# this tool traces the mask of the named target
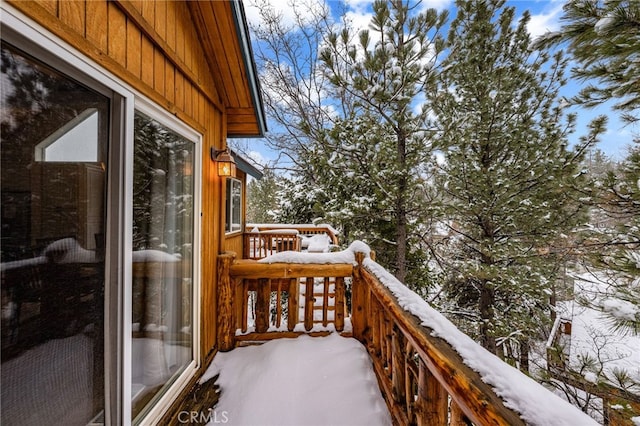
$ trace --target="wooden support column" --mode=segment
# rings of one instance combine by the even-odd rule
[[[217,278],[218,286],[218,331],[217,336],[219,351],[228,351],[234,348],[235,344],[235,330],[236,320],[233,307],[234,289],[234,281],[230,274],[230,269],[235,257],[235,253],[223,253],[218,256]]]
[[[367,325],[366,317],[367,307],[365,302],[366,300],[366,284],[362,276],[362,265],[364,258],[364,253],[359,252],[354,254],[358,266],[354,270],[353,274],[352,289],[352,301],[351,318],[354,338],[355,338],[364,344],[364,335]]]
[[[256,303],[256,318],[255,322],[256,332],[261,333],[267,332],[270,322],[270,306],[271,288],[270,279],[262,278],[258,280]]]
[[[322,321],[323,327],[327,327],[328,323],[329,303],[329,292],[330,282],[329,277],[324,277],[323,292]]]

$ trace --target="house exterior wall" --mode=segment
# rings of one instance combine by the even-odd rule
[[[186,1],[102,1],[98,0],[76,1],[60,0],[27,2],[18,0],[7,2],[129,84],[203,135],[202,228],[201,276],[202,282],[201,355],[206,358],[214,350],[216,332],[215,273],[216,255],[221,249],[221,180],[215,173],[209,158],[209,147],[221,148],[225,145],[226,116],[208,64],[194,28]]]

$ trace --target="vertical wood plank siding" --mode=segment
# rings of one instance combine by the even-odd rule
[[[203,135],[202,154],[202,185],[201,296],[201,355],[207,358],[216,347],[216,255],[222,250],[221,221],[221,182],[209,160],[209,147],[223,148],[227,129],[225,110],[216,86],[215,75],[221,71],[211,67],[213,61],[208,61],[193,24],[193,16],[186,1],[166,1],[92,0],[80,1],[58,0],[40,0],[29,2],[18,0],[6,0],[17,9],[129,84]],[[229,15],[222,24],[229,36],[235,32]],[[201,7],[211,7],[208,2]]]

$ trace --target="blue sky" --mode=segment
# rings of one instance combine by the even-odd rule
[[[590,109],[575,107],[569,108],[568,112],[575,112],[578,117],[576,132],[569,138],[571,142],[577,141],[580,136],[587,133],[587,125],[595,117],[599,115],[605,115],[609,117],[608,131],[603,137],[598,147],[615,160],[624,158],[627,146],[631,145],[633,132],[638,133],[640,129],[622,125],[617,112],[611,111],[611,103]],[[533,38],[549,31],[558,30],[561,25],[562,7],[565,0],[508,0],[506,4],[515,7],[519,17],[525,10],[530,10],[531,18],[528,28]],[[277,157],[277,153],[270,151],[263,140],[252,140],[244,142],[240,141],[241,149],[254,159],[263,164],[267,161],[272,161]],[[370,20],[371,15],[370,0],[343,0],[349,7],[349,18],[355,25],[366,26]],[[455,16],[454,0],[422,0],[423,7],[433,7],[440,10],[450,9],[450,20]],[[564,90],[563,95],[569,98],[577,94],[584,83],[570,80]],[[249,22],[257,22],[258,16],[258,11],[252,4],[253,0],[245,0],[245,6]],[[283,15],[286,19],[291,12],[286,0],[269,0]],[[339,6],[338,0],[328,0],[329,7]],[[326,0],[306,0],[310,3],[321,3]]]

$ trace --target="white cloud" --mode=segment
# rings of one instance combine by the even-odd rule
[[[260,14],[260,7],[265,6],[272,7],[275,12],[283,17],[283,25],[288,26],[296,25],[296,14],[303,19],[306,15],[310,17],[320,12],[324,9],[328,7],[325,0],[291,0],[287,1],[281,0],[250,0],[244,3],[246,17],[250,25],[258,25],[262,22]]]
[[[424,0],[421,4],[423,10],[430,9],[428,8],[433,8],[439,11],[442,11],[448,9],[453,4],[453,0]]]
[[[550,31],[557,31],[560,27],[559,19],[562,13],[563,4],[559,3],[547,12],[542,12],[538,14],[532,14],[529,22],[527,26],[528,31],[531,36],[532,40]]]
[[[263,166],[269,163],[269,161],[262,153],[258,151],[253,150],[249,152],[248,151],[247,155],[251,161],[258,165]]]

